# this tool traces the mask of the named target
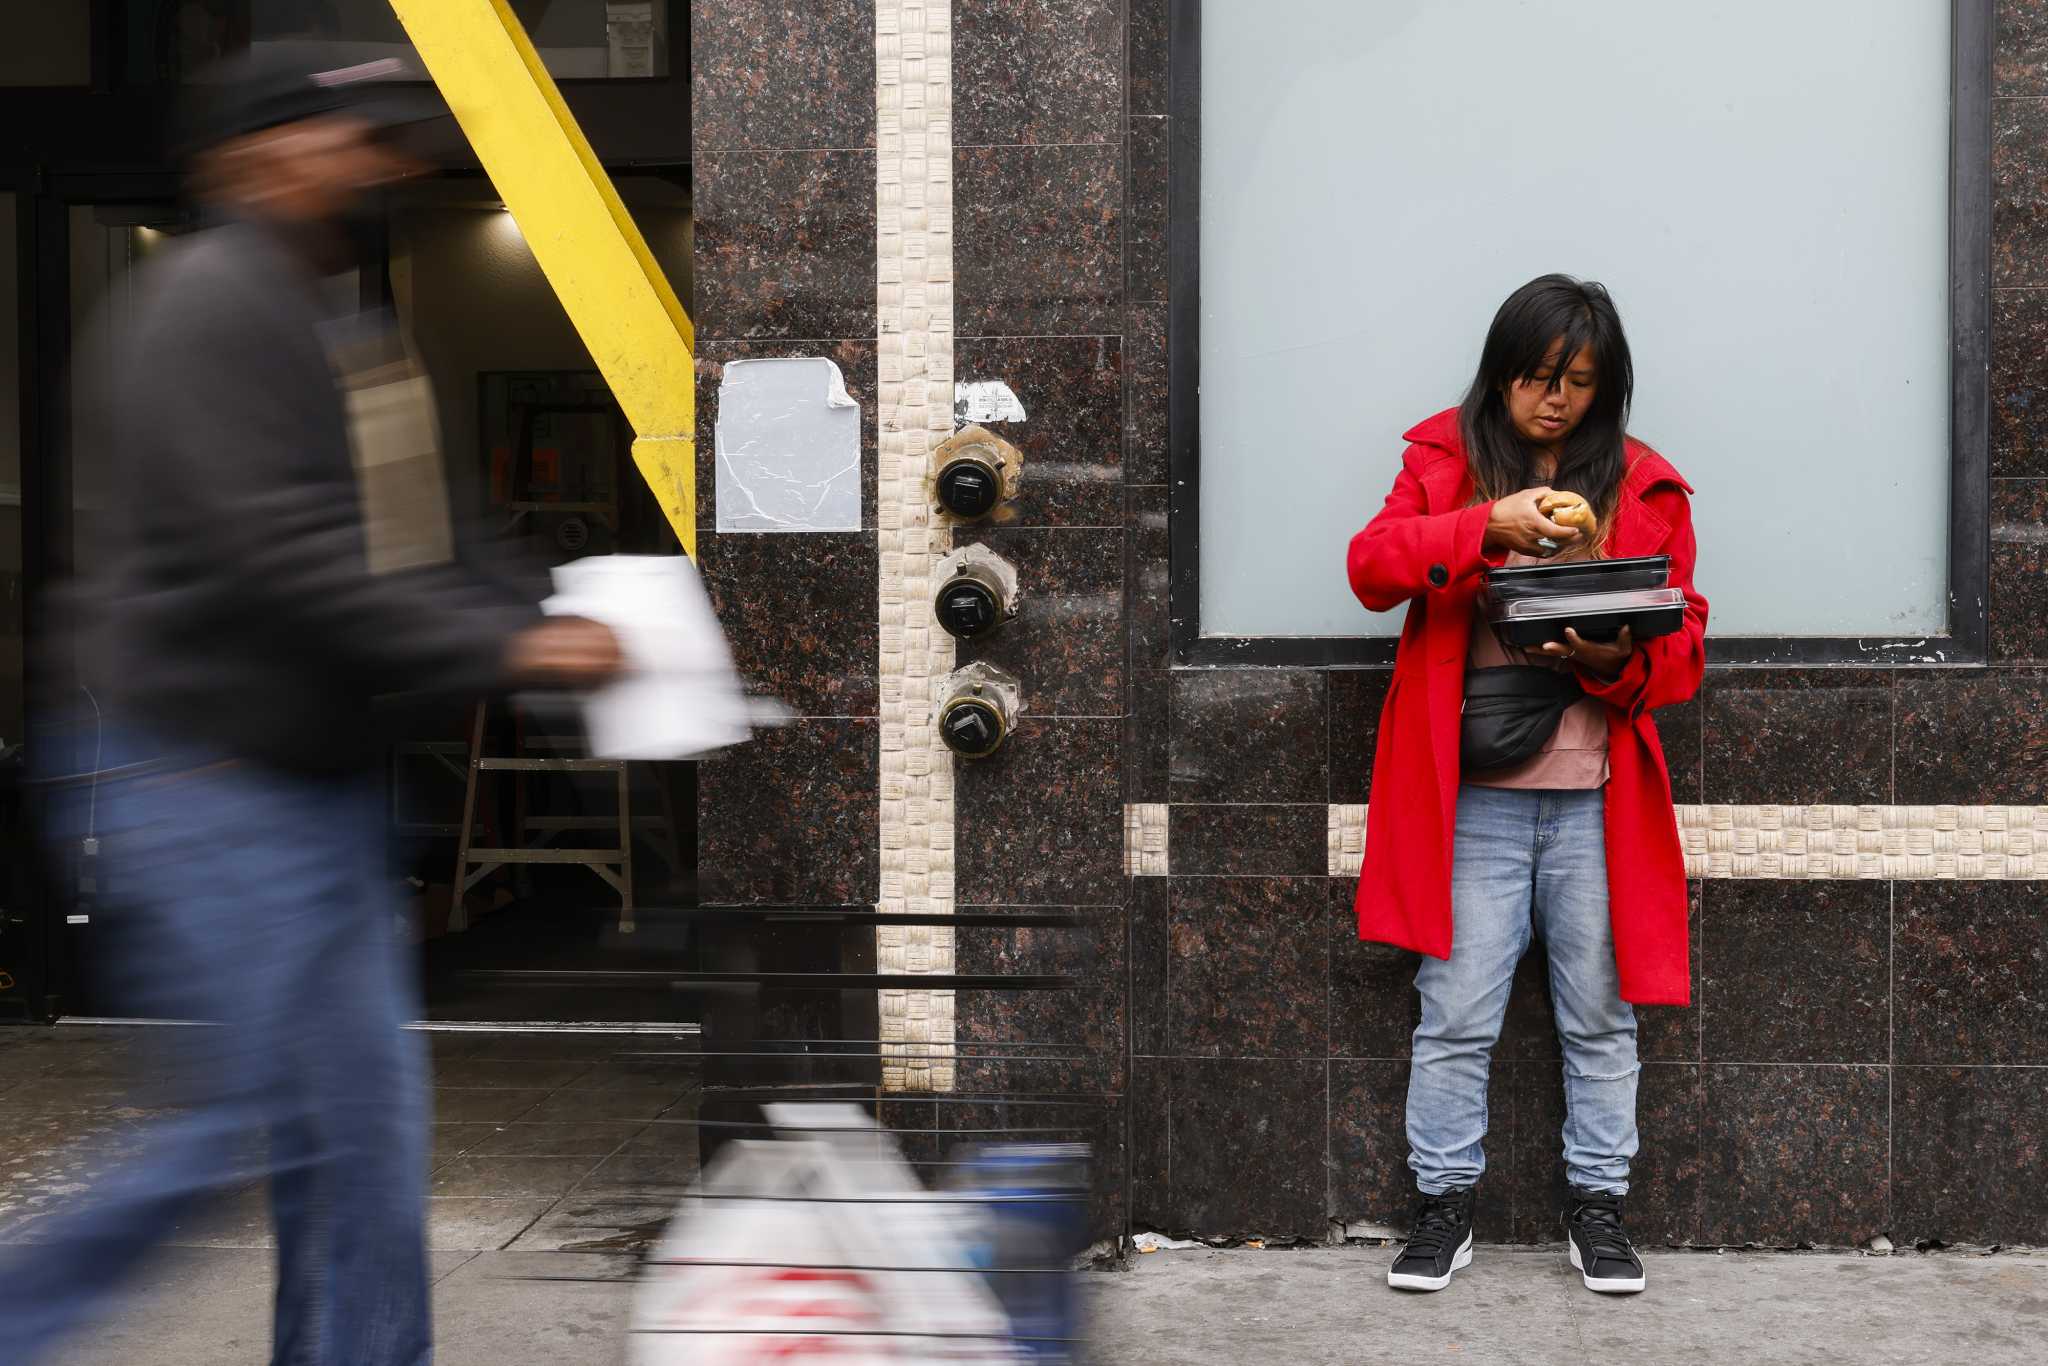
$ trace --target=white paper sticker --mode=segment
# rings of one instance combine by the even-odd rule
[[[799,532],[861,530],[861,417],[858,403],[847,394],[838,366],[824,357],[737,360],[726,363],[719,393],[719,415],[715,432],[715,525],[719,532]]]
[[[955,420],[963,425],[995,422],[1024,422],[1028,416],[1020,400],[1006,383],[996,380],[963,382],[955,385]]]

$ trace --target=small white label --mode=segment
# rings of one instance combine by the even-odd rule
[[[85,924],[90,923],[90,916],[85,914],[71,914],[66,917],[66,924]]]
[[[965,381],[955,386],[955,420],[964,424],[976,424],[994,422],[1024,422],[1027,416],[1022,402],[1004,381]]]

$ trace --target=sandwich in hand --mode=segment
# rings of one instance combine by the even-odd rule
[[[1598,520],[1592,508],[1581,495],[1564,491],[1554,491],[1543,496],[1538,503],[1539,511],[1556,523],[1579,530],[1589,541],[1598,531]]]

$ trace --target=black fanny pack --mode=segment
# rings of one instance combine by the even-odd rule
[[[1556,729],[1565,710],[1586,696],[1572,672],[1529,665],[1512,665],[1467,671],[1461,727],[1461,767],[1472,772],[1518,764],[1538,754]]]

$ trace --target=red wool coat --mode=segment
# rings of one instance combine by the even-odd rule
[[[1451,880],[1459,774],[1460,719],[1474,602],[1491,559],[1481,550],[1490,505],[1469,505],[1473,496],[1456,409],[1432,417],[1407,433],[1404,466],[1383,508],[1349,545],[1348,579],[1359,600],[1376,612],[1410,604],[1378,733],[1363,868],[1356,899],[1360,936],[1447,959],[1453,943]],[[1638,644],[1618,679],[1608,683],[1579,671],[1586,692],[1608,704],[1610,776],[1605,811],[1610,904],[1622,998],[1636,1004],[1689,1004],[1688,889],[1666,767],[1649,709],[1690,699],[1701,683],[1707,603],[1692,587],[1696,552],[1685,480],[1656,452],[1632,440],[1608,551],[1614,557],[1669,554],[1672,586],[1684,589],[1688,604],[1683,630]]]

